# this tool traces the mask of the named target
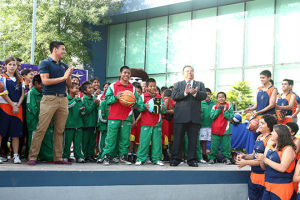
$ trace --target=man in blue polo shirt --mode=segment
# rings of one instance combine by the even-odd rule
[[[56,41],[50,42],[50,49],[51,55],[46,59],[41,62],[38,67],[42,82],[43,86],[43,97],[40,103],[40,107],[39,122],[31,144],[29,156],[29,161],[26,163],[29,165],[35,165],[37,157],[39,153],[42,141],[45,135],[45,133],[53,117],[54,117],[54,162],[57,164],[71,164],[62,160],[62,155],[64,132],[65,125],[68,115],[68,101],[66,93],[66,89],[71,86],[71,75],[73,71],[73,67],[68,67],[67,65],[60,61],[64,56],[66,52],[65,48],[64,43]]]

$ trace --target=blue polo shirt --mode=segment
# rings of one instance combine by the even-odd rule
[[[59,61],[58,65],[51,57],[48,57],[48,58],[44,60],[39,64],[38,69],[40,74],[44,74],[47,73],[49,74],[49,78],[56,78],[63,77],[65,72],[68,68],[68,65],[67,65],[60,61]],[[66,92],[66,81],[64,81],[60,83],[54,85],[46,86],[43,85],[43,93],[44,95],[59,94],[65,94]]]

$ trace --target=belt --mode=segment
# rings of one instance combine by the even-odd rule
[[[67,94],[65,93],[60,93],[62,94],[56,93],[54,94],[45,94],[48,95],[60,97],[67,97]]]

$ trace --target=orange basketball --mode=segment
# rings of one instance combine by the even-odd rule
[[[0,93],[4,92],[5,88],[3,83],[4,82],[0,81]]]
[[[249,130],[253,132],[256,132],[257,128],[258,130],[259,123],[259,119],[253,118],[255,119],[250,120],[249,123]]]
[[[127,90],[124,91],[122,91],[122,96],[120,96],[119,101],[123,106],[129,107],[133,105],[134,103],[135,105],[136,99],[134,95],[131,91]]]

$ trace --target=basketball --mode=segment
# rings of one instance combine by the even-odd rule
[[[4,92],[5,88],[3,83],[4,82],[0,81],[0,93]]]
[[[133,103],[134,105],[136,100],[134,94],[130,91],[128,90],[124,90],[126,91],[122,91],[122,95],[119,100],[120,103],[124,106],[129,107],[133,105]]]
[[[259,119],[253,118],[255,119],[250,120],[249,123],[249,130],[253,132],[256,132],[257,128],[258,130],[259,123]]]

